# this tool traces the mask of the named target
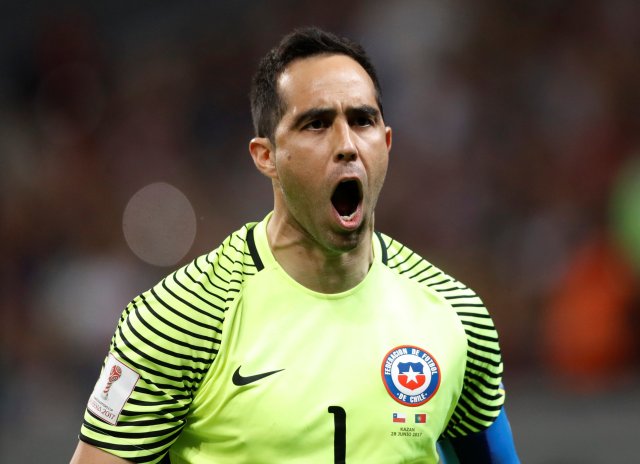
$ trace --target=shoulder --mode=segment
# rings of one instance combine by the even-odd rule
[[[260,259],[255,251],[254,230],[256,223],[248,223],[238,230],[227,236],[219,246],[210,252],[200,256],[190,263],[186,268],[191,268],[198,273],[204,274],[219,270],[223,273],[218,276],[214,276],[214,280],[218,279],[222,279],[223,283],[229,283],[233,281],[233,276],[235,273],[237,281],[239,276],[247,277],[255,274],[261,267]]]
[[[158,351],[164,353],[179,353],[184,356],[210,359],[217,351],[227,308],[240,292],[245,281],[257,272],[248,244],[253,224],[248,224],[227,237],[216,249],[195,259],[188,264],[168,275],[151,288],[138,296],[127,306],[120,321],[118,329],[112,342],[112,348],[125,358],[130,346],[158,346]]]
[[[421,286],[436,292],[449,303],[453,309],[464,308],[477,314],[486,313],[486,309],[480,298],[473,290],[398,241],[384,234],[377,232],[377,236],[382,248],[382,261],[389,269]],[[463,317],[466,313],[461,311]]]
[[[387,267],[396,273],[403,276],[419,285],[437,293],[459,317],[468,335],[478,336],[482,331],[490,331],[492,336],[495,334],[495,329],[489,313],[482,300],[475,291],[441,269],[437,267],[398,241],[382,233],[376,233],[383,249],[383,261]],[[497,343],[497,334],[494,339]]]
[[[260,259],[254,251],[255,247],[253,243],[253,229],[256,223],[249,223],[231,234],[215,249],[196,258],[188,264],[167,276],[154,289],[158,291],[166,291],[173,292],[188,301],[193,298],[210,300],[223,311],[228,302],[234,298],[234,294],[239,292],[245,281],[257,273],[261,267]]]

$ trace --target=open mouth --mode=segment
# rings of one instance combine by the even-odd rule
[[[356,180],[347,180],[338,184],[331,198],[331,201],[335,209],[341,217],[348,219],[352,218],[357,211],[359,205],[362,199],[362,193],[359,184]]]

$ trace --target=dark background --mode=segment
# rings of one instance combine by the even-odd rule
[[[500,332],[505,361],[509,413],[523,463],[566,463],[634,462],[639,437],[640,399],[638,368],[640,230],[640,3],[632,0],[538,1],[305,1],[235,2],[94,1],[0,3],[0,462],[67,462],[74,449],[84,407],[124,304],[172,270],[214,247],[230,232],[267,214],[273,201],[269,182],[256,173],[246,147],[252,135],[247,92],[258,59],[292,27],[314,24],[363,42],[377,67],[382,81],[386,122],[395,129],[390,170],[377,213],[377,226],[478,291],[490,309]]]

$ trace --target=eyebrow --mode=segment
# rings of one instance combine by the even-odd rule
[[[372,118],[376,119],[380,117],[380,111],[376,108],[369,105],[362,105],[360,106],[347,108],[346,115],[347,113],[347,117],[360,116],[368,116]]]
[[[337,114],[337,110],[330,108],[325,108],[322,107],[318,108],[312,108],[298,115],[294,120],[291,125],[293,128],[301,126],[304,122],[319,119],[333,119]],[[380,111],[375,107],[368,105],[363,105],[355,107],[348,107],[345,112],[348,118],[365,115],[377,119],[380,115]]]

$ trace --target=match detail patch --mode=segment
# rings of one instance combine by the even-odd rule
[[[124,406],[132,393],[139,378],[139,374],[118,360],[114,355],[110,353],[105,366],[98,380],[90,397],[87,408],[97,416],[106,422],[115,425]]]
[[[386,389],[393,399],[401,404],[413,407],[421,405],[429,401],[436,393],[440,385],[441,375],[438,362],[425,350],[416,346],[405,345],[392,348],[385,356],[382,363],[382,379]]]

